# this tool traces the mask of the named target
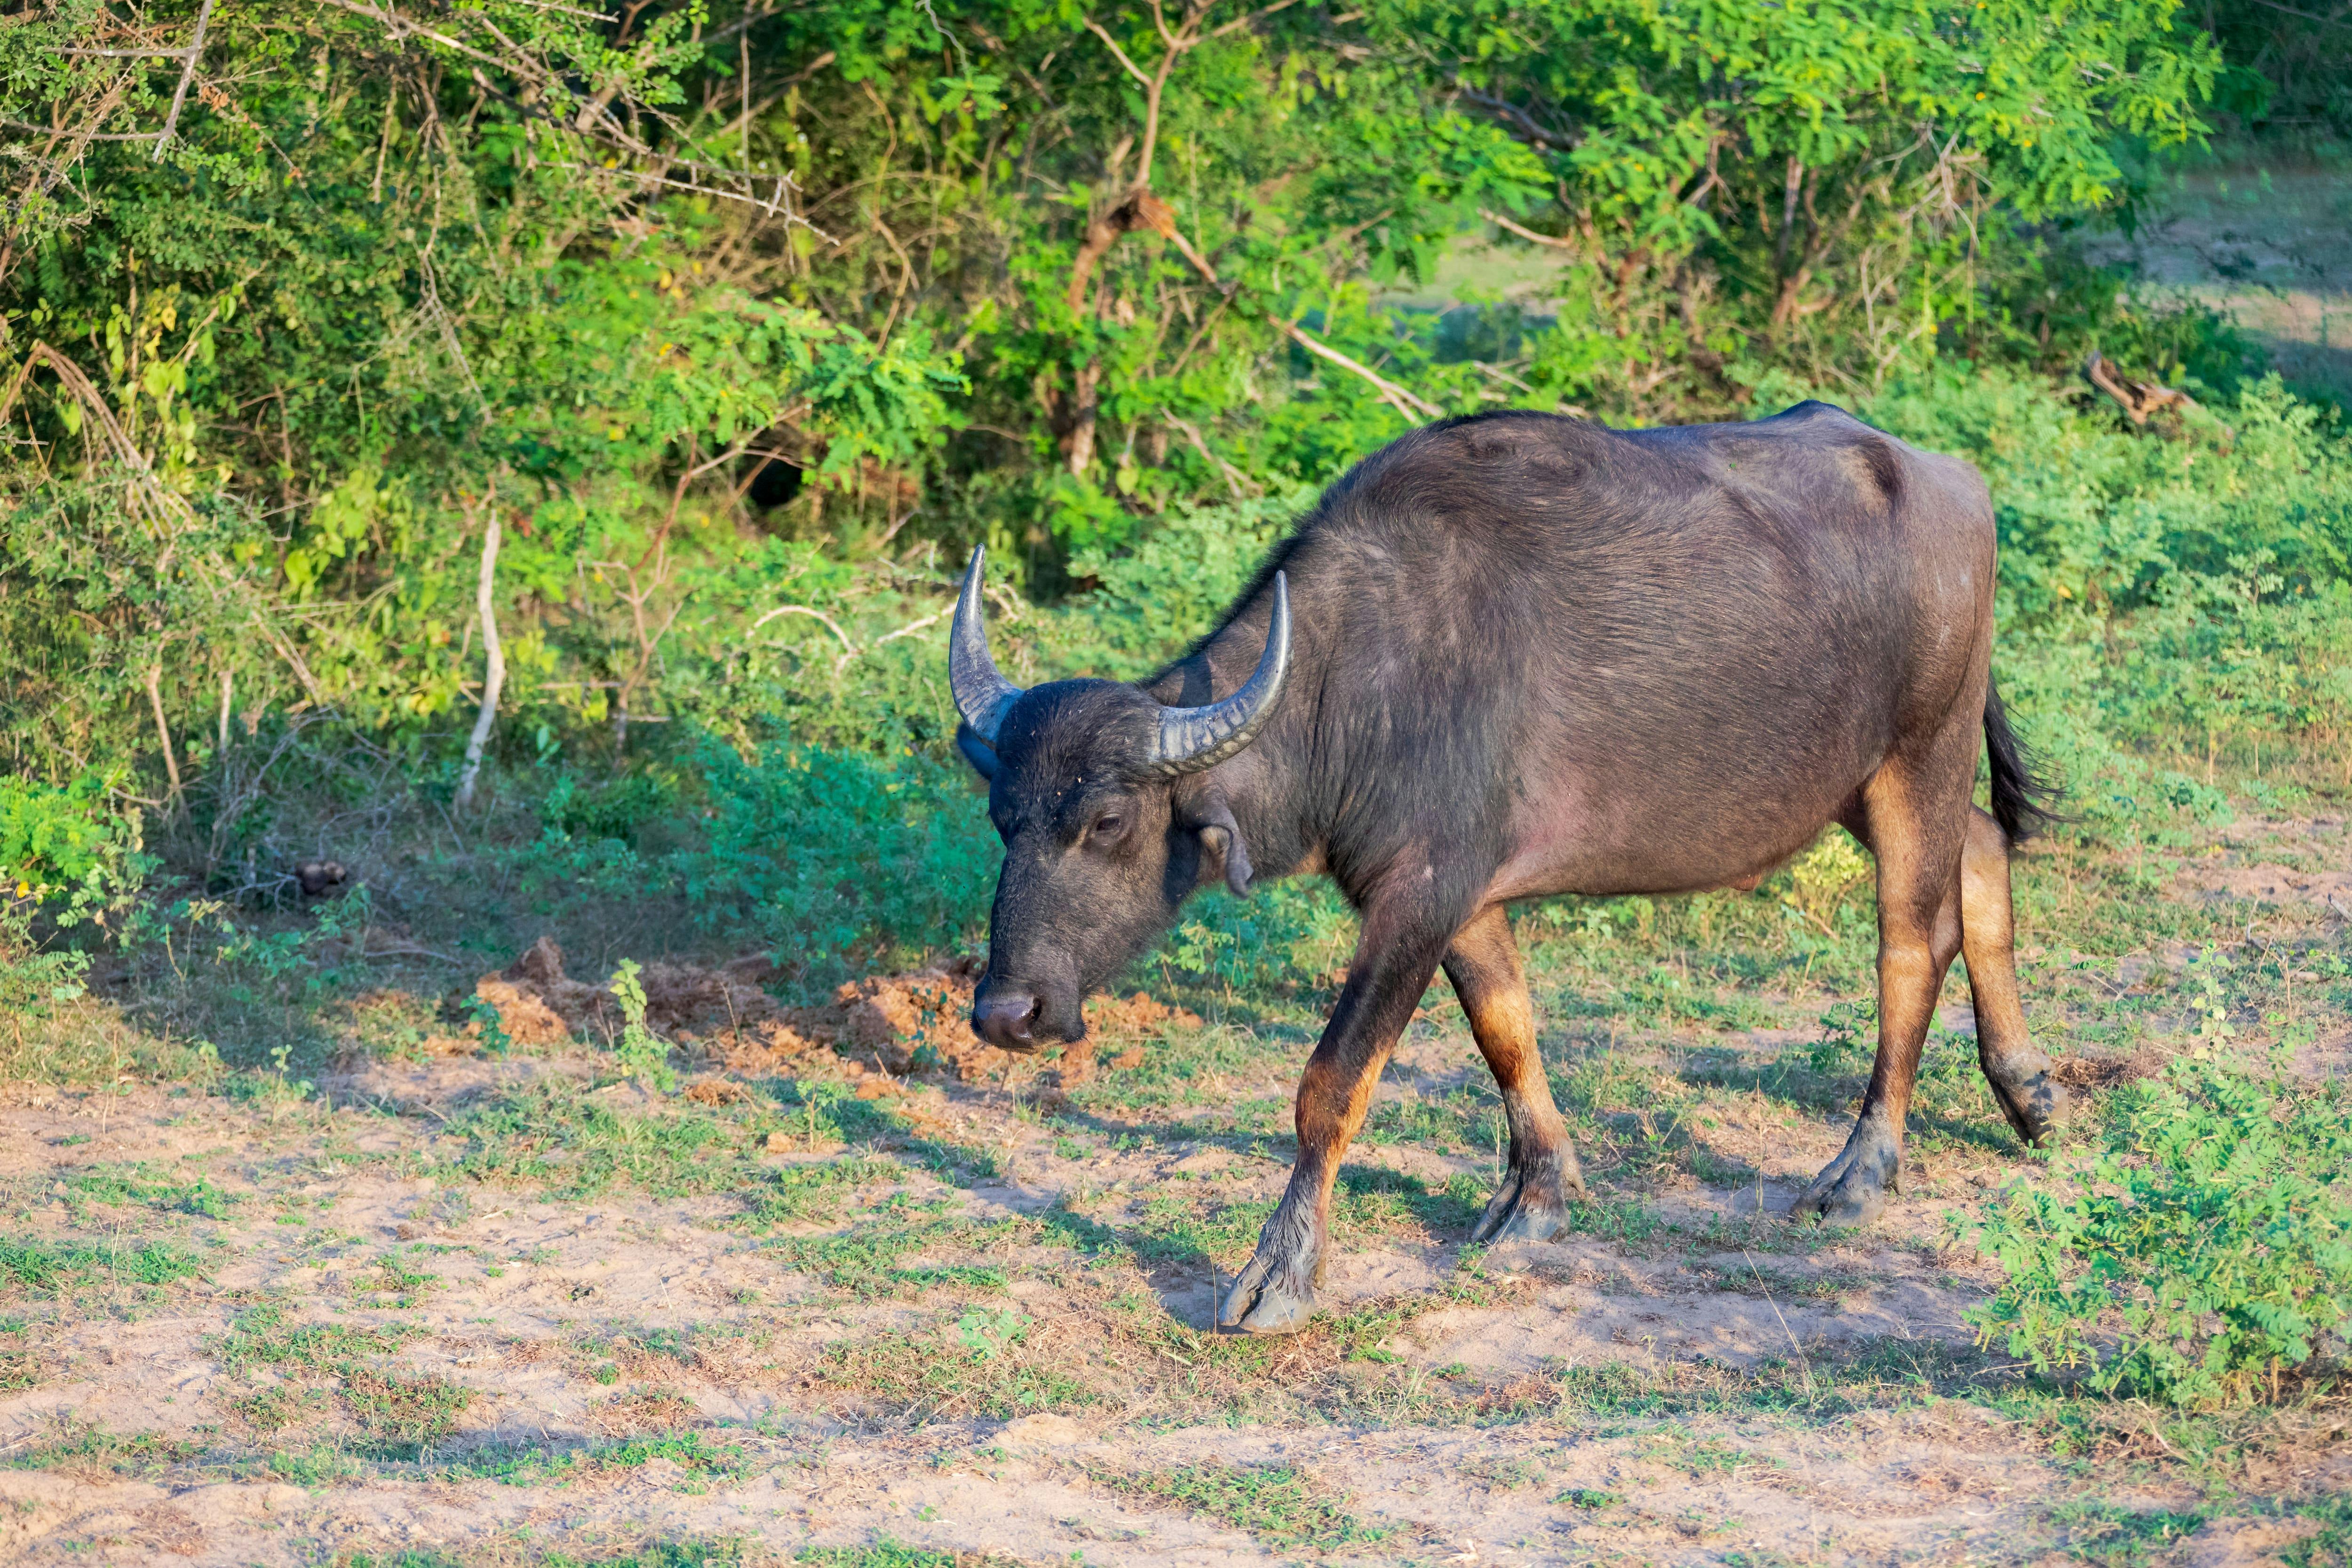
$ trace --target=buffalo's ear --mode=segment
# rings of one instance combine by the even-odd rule
[[[998,758],[994,749],[968,724],[960,724],[956,737],[957,747],[965,759],[984,781],[992,779],[998,768]]]
[[[1190,824],[1198,833],[1204,850],[1221,861],[1226,884],[1237,896],[1247,894],[1255,875],[1242,835],[1222,789],[1211,791],[1192,812]]]

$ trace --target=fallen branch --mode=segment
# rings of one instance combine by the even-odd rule
[[[2086,361],[2083,372],[2087,382],[2118,403],[2135,424],[2146,426],[2151,414],[2168,408],[2195,409],[2200,406],[2187,392],[2151,382],[2139,382],[2119,372],[2095,350]]]

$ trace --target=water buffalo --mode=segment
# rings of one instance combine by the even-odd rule
[[[1672,894],[1748,884],[1838,822],[1876,856],[1880,1037],[1873,1075],[1848,1143],[1796,1202],[1795,1212],[1850,1225],[1873,1219],[1899,1177],[1906,1113],[1939,987],[1955,956],[1967,956],[1983,1071],[2015,1131],[2038,1141],[2064,1097],[2027,1034],[2011,958],[2010,846],[2043,811],[1990,680],[1996,531],[1984,482],[1969,464],[1910,448],[1830,405],[1810,402],[1760,422],[1626,431],[1530,412],[1486,414],[1416,430],[1354,466],[1278,547],[1215,631],[1160,673],[1132,685],[1078,678],[1019,689],[993,664],[982,622],[982,552],[974,551],[951,630],[950,672],[963,751],[989,781],[989,810],[1005,847],[972,1027],[1007,1050],[1083,1038],[1082,999],[1171,925],[1185,898],[1213,876],[1245,891],[1255,874],[1328,873],[1361,915],[1350,971],[1297,1092],[1297,1155],[1287,1189],[1219,1312],[1222,1324],[1258,1333],[1296,1330],[1312,1314],[1336,1172],[1399,1033],[1443,967],[1500,1088],[1511,1139],[1507,1172],[1475,1237],[1542,1239],[1560,1226],[1582,1177],[1539,1061],[1534,1016],[1505,905],[1549,894]],[[1971,804],[1981,735],[1990,750],[1990,814]]]

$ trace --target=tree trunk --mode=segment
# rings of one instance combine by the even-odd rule
[[[1069,472],[1075,476],[1083,475],[1092,464],[1096,441],[1099,383],[1101,370],[1099,360],[1090,360],[1076,372],[1076,391],[1070,402],[1071,425],[1062,444]]]

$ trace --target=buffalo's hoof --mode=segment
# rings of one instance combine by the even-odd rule
[[[1563,1155],[1534,1158],[1523,1166],[1515,1162],[1473,1228],[1470,1239],[1475,1243],[1546,1240],[1568,1224],[1570,1198],[1583,1196],[1585,1189],[1573,1154],[1563,1151]]]
[[[1824,1224],[1849,1227],[1868,1226],[1884,1213],[1889,1190],[1897,1184],[1900,1163],[1899,1147],[1891,1137],[1875,1129],[1858,1126],[1839,1155],[1815,1177],[1790,1211],[1791,1220],[1816,1220]]]
[[[2047,1074],[2045,1059],[2027,1071],[1988,1070],[1986,1077],[2003,1114],[2022,1141],[2030,1146],[2039,1146],[2065,1115],[2073,1100],[2068,1089]]]
[[[1311,1271],[1275,1265],[1262,1253],[1254,1257],[1234,1281],[1218,1316],[1219,1327],[1250,1333],[1277,1334],[1299,1332],[1311,1319],[1317,1308]]]

